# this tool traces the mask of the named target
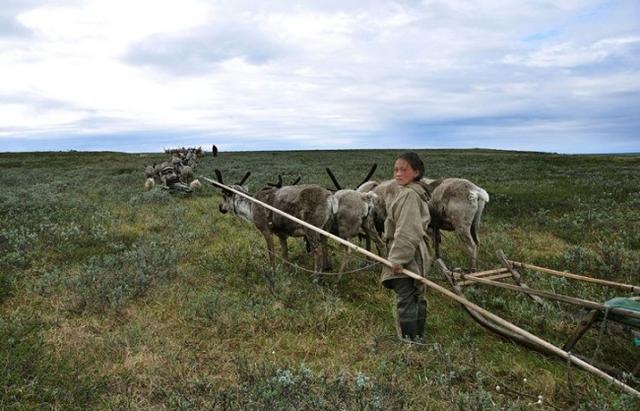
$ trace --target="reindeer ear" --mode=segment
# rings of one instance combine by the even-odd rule
[[[362,193],[362,198],[366,209],[366,213],[365,216],[369,217],[373,211],[375,207],[375,201],[378,197],[375,193],[371,192],[366,192],[368,193]]]
[[[337,198],[333,195],[330,197],[330,201],[331,211],[333,215],[336,215],[338,213],[339,203]]]

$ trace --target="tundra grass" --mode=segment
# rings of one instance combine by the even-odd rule
[[[426,345],[406,345],[395,340],[394,295],[378,284],[379,266],[314,282],[306,270],[312,265],[301,241],[289,239],[294,268],[281,265],[272,273],[268,267],[264,241],[253,225],[237,217],[218,213],[219,193],[209,185],[190,196],[174,195],[160,189],[143,192],[143,166],[165,160],[165,154],[73,153],[2,153],[0,159],[3,187],[0,193],[0,350],[2,362],[0,408],[14,410],[47,409],[238,409],[362,409],[373,410],[528,409],[637,410],[639,402],[590,374],[497,338],[474,323],[457,305],[430,290]],[[501,248],[512,259],[637,285],[640,268],[640,156],[576,156],[484,150],[421,150],[429,178],[465,177],[485,188],[492,195],[481,225],[480,265],[483,270],[498,266],[495,251]],[[220,153],[218,157],[204,156],[194,174],[213,178],[215,168],[221,169],[227,183],[238,182],[247,170],[253,172],[248,182],[252,193],[282,175],[285,183],[302,176],[302,182],[333,186],[324,169],[330,167],[344,188],[358,184],[374,162],[379,165],[373,179],[389,179],[394,158],[401,150],[333,151]],[[542,306],[509,291],[476,287],[467,289],[468,298],[560,346],[575,325],[577,308],[550,302]],[[640,354],[628,336],[594,328],[575,346],[577,354],[629,370],[640,361]],[[524,272],[530,286],[601,301],[621,294],[617,291]],[[469,265],[457,238],[445,232],[442,257],[450,268]],[[334,243],[331,247],[334,268],[345,254]],[[371,263],[356,256],[347,268],[355,270]],[[628,374],[624,381],[640,390],[640,382]],[[435,270],[431,279],[442,282]]]

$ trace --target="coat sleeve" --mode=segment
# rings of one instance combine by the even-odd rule
[[[388,256],[389,261],[402,265],[406,265],[414,259],[417,248],[422,240],[424,234],[424,230],[422,226],[422,219],[420,213],[420,198],[416,193],[409,191],[394,202],[391,209],[392,217],[396,222],[394,236]]]

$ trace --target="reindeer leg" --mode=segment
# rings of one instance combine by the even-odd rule
[[[273,238],[271,234],[267,232],[262,232],[267,244],[268,256],[270,261],[271,269],[271,273],[275,273],[276,265],[275,259]],[[267,282],[267,287],[268,285],[269,290],[274,297],[277,297],[275,289],[275,283],[272,276],[269,272],[269,270],[265,270],[263,274]]]
[[[323,266],[325,262],[325,254],[326,240],[324,243],[315,232],[308,232],[307,236],[313,257],[314,264],[313,271],[313,282],[318,283],[320,278],[319,273],[323,271]]]
[[[471,261],[471,268],[472,272],[477,271],[477,247],[471,235],[470,227],[461,227],[455,230],[458,237],[463,243]]]
[[[287,236],[283,235],[278,235],[278,237],[280,241],[281,251],[283,260],[288,263],[289,262],[288,251]]]
[[[345,251],[346,251],[346,255],[342,258],[338,271],[339,275],[338,276],[338,282],[341,282],[344,270],[347,264],[350,260],[351,254],[351,248],[348,247],[344,245],[342,246]]]
[[[323,256],[322,247],[317,245],[316,245],[313,250],[314,260],[314,275],[318,275],[322,270],[323,260]]]
[[[371,249],[371,238],[372,238],[370,234],[368,232],[367,235],[365,237],[365,246],[367,251],[370,251]]]
[[[321,242],[322,258],[322,267],[323,271],[326,271],[331,269],[330,253],[329,254],[327,241],[325,237],[321,237],[320,242]]]
[[[262,232],[263,235],[265,239],[267,246],[268,257],[273,271],[275,271],[275,261],[274,246],[273,239],[271,233],[267,232]]]
[[[440,248],[441,238],[440,231],[437,227],[432,227],[432,234],[433,238],[436,257],[436,259],[441,257],[440,256]]]
[[[365,226],[364,229],[368,239],[373,239],[376,245],[377,250],[379,255],[386,258],[387,254],[387,250],[386,246],[375,228],[371,226]]]

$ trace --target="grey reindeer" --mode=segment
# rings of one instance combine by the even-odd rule
[[[326,238],[318,233],[229,190],[223,189],[223,200],[219,206],[219,211],[223,213],[232,212],[253,223],[263,236],[266,242],[271,266],[275,268],[275,259],[273,234],[279,238],[281,246],[282,257],[285,261],[289,262],[287,237],[305,237],[314,256],[314,275],[329,267],[329,259]],[[318,185],[308,184],[269,187],[259,190],[253,197],[258,200],[291,215],[316,227],[327,230],[331,224],[333,195],[330,191]],[[241,182],[229,187],[248,195],[248,187],[242,186],[251,173],[247,172]],[[216,169],[215,173],[219,183],[224,184],[221,171]]]
[[[366,238],[368,249],[371,240],[375,243],[379,255],[386,257],[387,251],[386,246],[382,240],[375,226],[374,219],[374,210],[379,199],[377,194],[373,192],[360,192],[355,189],[346,189],[341,186],[334,174],[329,168],[325,169],[331,179],[337,190],[334,194],[333,223],[331,229],[332,233],[346,240],[358,236],[362,235]],[[355,186],[357,188],[368,181],[377,168],[377,164],[373,164],[369,172],[362,182]],[[339,270],[341,273],[348,262],[352,249],[345,246],[348,257],[342,260]]]

